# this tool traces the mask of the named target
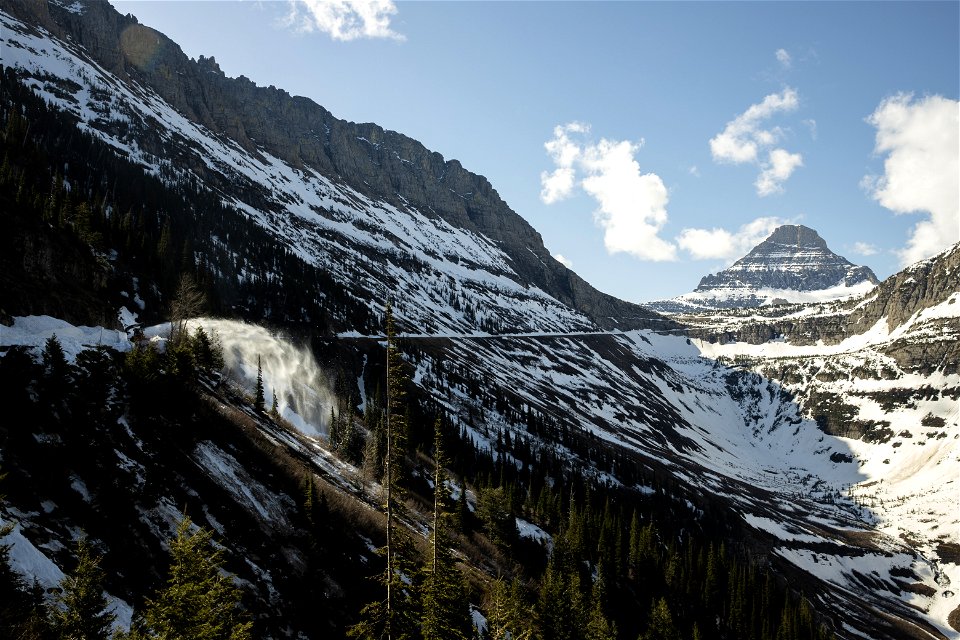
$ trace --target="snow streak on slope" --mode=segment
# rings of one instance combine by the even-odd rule
[[[842,282],[835,286],[819,290],[805,291],[764,287],[746,290],[732,288],[690,292],[671,299],[652,302],[648,306],[653,309],[667,313],[692,313],[717,309],[734,308],[747,308],[775,304],[820,303],[846,299],[867,294],[875,285],[865,281],[854,285],[848,285]]]

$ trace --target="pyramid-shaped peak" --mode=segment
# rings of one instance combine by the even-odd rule
[[[783,292],[780,296],[789,300],[789,292],[805,292],[835,290],[837,295],[862,283],[869,286],[879,282],[868,267],[855,265],[829,249],[826,242],[814,229],[801,225],[781,225],[768,238],[756,246],[745,256],[723,271],[705,276],[696,289],[698,293],[723,291],[728,292],[736,291],[742,297],[749,294],[760,300],[760,291],[775,290]]]

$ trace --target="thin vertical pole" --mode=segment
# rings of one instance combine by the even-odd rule
[[[388,301],[386,306],[387,314],[387,347],[386,370],[387,395],[386,422],[387,439],[386,462],[387,506],[387,639],[391,640],[393,616],[392,605],[392,582],[394,578],[394,573],[392,551],[392,445],[391,412],[390,363],[392,343],[391,318],[392,310]]]

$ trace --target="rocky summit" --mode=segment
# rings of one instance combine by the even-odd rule
[[[727,269],[703,277],[694,292],[670,300],[654,302],[651,306],[663,312],[689,312],[701,309],[734,308],[751,308],[770,304],[827,301],[865,292],[879,282],[869,267],[856,265],[830,250],[825,241],[814,229],[801,225],[784,225],[779,227],[766,239]]]

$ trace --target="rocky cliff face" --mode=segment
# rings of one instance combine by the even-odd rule
[[[328,111],[307,98],[294,96],[274,87],[259,87],[245,77],[227,78],[213,58],[189,59],[175,42],[129,16],[122,16],[105,0],[92,0],[62,5],[35,0],[4,0],[0,5],[13,14],[77,42],[103,67],[117,76],[151,88],[180,113],[218,135],[233,140],[251,155],[267,152],[296,167],[313,170],[334,181],[340,182],[373,199],[384,201],[401,209],[410,206],[437,216],[453,226],[489,237],[509,257],[510,265],[524,283],[535,286],[586,315],[602,328],[631,328],[663,325],[665,320],[648,310],[601,293],[554,259],[543,245],[542,237],[503,201],[486,178],[469,172],[457,160],[447,160],[411,138],[369,123],[359,124],[337,119]],[[190,167],[203,174],[204,166]]]

